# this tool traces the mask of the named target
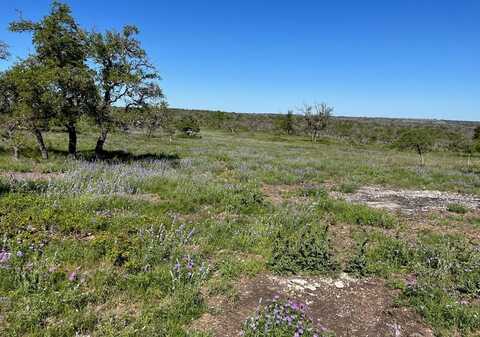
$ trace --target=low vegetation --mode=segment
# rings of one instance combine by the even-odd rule
[[[140,133],[130,133],[128,143],[123,143],[124,133],[111,133],[110,146],[125,148],[125,153],[105,149],[113,158],[99,162],[89,148],[97,133],[81,130],[79,160],[67,159],[62,133],[47,133],[46,140],[54,150],[49,162],[38,161],[41,154],[30,148],[33,157],[13,161],[6,150],[0,154],[0,166],[3,172],[21,172],[2,178],[0,211],[2,231],[0,293],[4,301],[1,325],[7,336],[25,335],[29,336],[87,334],[98,336],[185,336],[190,322],[205,313],[208,294],[221,294],[235,300],[232,286],[239,278],[257,273],[331,275],[347,272],[358,277],[380,277],[401,290],[401,304],[418,310],[440,336],[449,336],[454,332],[471,337],[480,326],[478,304],[480,271],[477,243],[460,235],[442,234],[450,225],[439,222],[436,230],[429,232],[411,230],[409,222],[397,215],[331,198],[321,183],[327,181],[343,181],[347,175],[359,185],[378,184],[414,188],[421,185],[434,189],[453,190],[465,185],[465,192],[478,193],[478,177],[462,170],[454,153],[446,157],[429,154],[429,165],[423,171],[416,171],[416,159],[401,152],[392,152],[388,161],[384,161],[385,152],[373,148],[352,150],[349,162],[337,154],[345,150],[342,144],[311,144],[309,139],[292,137],[289,141],[265,141],[265,135],[219,133],[204,130],[202,138],[175,137],[171,144],[166,137],[147,138]],[[262,191],[262,186],[283,185],[295,187],[282,204],[273,204]],[[45,172],[38,180],[22,180],[21,171]],[[450,184],[452,174],[465,184]],[[367,151],[371,162],[367,167],[362,161]],[[464,226],[476,228],[471,218]]]

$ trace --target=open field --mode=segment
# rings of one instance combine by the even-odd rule
[[[326,336],[480,336],[480,158],[475,157],[467,164],[467,158],[455,152],[428,152],[425,167],[418,167],[418,157],[412,152],[401,152],[378,145],[350,145],[327,138],[314,145],[305,137],[276,135],[269,133],[236,133],[202,130],[200,138],[174,138],[171,144],[166,137],[113,133],[106,146],[110,158],[100,161],[90,160],[96,133],[81,132],[79,142],[80,160],[67,159],[64,133],[45,134],[52,159],[43,162],[36,150],[26,151],[30,158],[13,159],[8,152],[0,149],[0,331],[3,336],[238,336],[245,321],[255,313],[258,303],[267,304],[277,297],[307,304],[306,312],[316,329]]]

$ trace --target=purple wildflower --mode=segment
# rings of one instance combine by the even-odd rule
[[[1,251],[0,252],[0,263],[6,263],[10,260],[11,254],[10,252],[3,250]]]
[[[78,272],[75,271],[71,272],[68,276],[68,280],[72,282],[76,280],[77,278],[77,273]]]

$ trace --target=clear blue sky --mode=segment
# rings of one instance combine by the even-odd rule
[[[283,112],[304,102],[325,101],[335,106],[337,115],[401,117],[480,120],[480,0],[418,0],[284,1],[240,0],[236,1],[68,0],[79,22],[85,27],[100,30],[120,27],[125,24],[136,24],[141,30],[141,40],[163,76],[162,85],[171,105],[177,107],[217,109],[242,112]],[[0,39],[10,43],[13,55],[24,56],[31,49],[29,36],[9,33],[6,29],[8,22],[17,17],[15,9],[21,9],[25,18],[37,19],[47,13],[50,1],[45,0],[9,0],[2,3]]]

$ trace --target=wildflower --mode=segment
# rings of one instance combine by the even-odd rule
[[[181,268],[181,266],[178,260],[177,261],[175,264],[173,269],[175,273],[176,271],[176,273],[180,272]]]
[[[77,278],[77,273],[78,272],[75,271],[71,272],[68,276],[68,280],[72,282],[76,280]]]
[[[21,251],[17,251],[16,256],[19,257],[23,257],[24,255],[25,254]]]
[[[10,259],[11,255],[12,254],[7,251],[4,250],[0,251],[0,263],[7,263]]]

